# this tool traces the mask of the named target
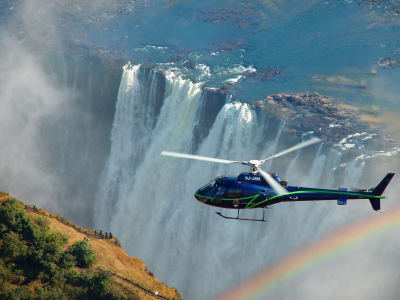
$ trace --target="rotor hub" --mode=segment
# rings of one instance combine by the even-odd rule
[[[249,163],[250,165],[256,167],[260,165],[261,163],[261,161],[259,160],[250,160]]]

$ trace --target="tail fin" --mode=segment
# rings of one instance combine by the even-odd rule
[[[375,196],[381,196],[395,174],[395,173],[390,172],[392,173],[388,173],[376,187],[372,190],[372,194]],[[380,210],[380,198],[371,198],[369,199],[373,209],[376,210]]]
[[[390,172],[392,173],[388,173],[376,187],[372,190],[373,195],[378,196],[382,195],[387,186],[395,174],[395,173]]]

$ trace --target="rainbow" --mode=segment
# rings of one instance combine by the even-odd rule
[[[279,262],[270,266],[254,275],[236,288],[229,291],[219,296],[216,300],[235,300],[254,299],[266,294],[269,290],[283,281],[291,278],[303,272],[319,262],[339,252],[343,249],[358,244],[371,237],[392,229],[400,225],[400,208],[391,212],[363,220],[350,226],[335,232],[322,240],[303,248]]]

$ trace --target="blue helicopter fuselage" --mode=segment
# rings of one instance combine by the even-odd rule
[[[389,172],[375,189],[355,191],[348,191],[342,188],[337,190],[290,186],[285,187],[288,193],[279,195],[272,189],[262,176],[256,173],[242,173],[236,177],[216,177],[213,181],[197,190],[195,194],[195,198],[203,203],[217,207],[237,209],[257,208],[264,207],[281,202],[328,200],[337,200],[338,205],[345,205],[348,199],[369,199],[374,210],[380,210],[380,199],[385,197],[381,195],[394,174]],[[278,183],[282,183],[279,177],[275,174],[270,174]]]

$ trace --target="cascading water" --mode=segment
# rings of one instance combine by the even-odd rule
[[[246,101],[259,100],[267,94],[313,91],[332,96],[356,107],[373,104],[383,109],[381,117],[389,122],[388,126],[398,132],[399,27],[398,6],[393,0],[327,1],[218,1],[198,1],[191,4],[187,1],[61,1],[4,1],[0,2],[0,63],[3,73],[0,77],[0,137],[4,144],[0,148],[0,188],[20,199],[59,213],[81,226],[93,227],[92,216],[98,228],[113,232],[130,254],[142,258],[158,278],[176,287],[186,299],[210,299],[219,292],[235,285],[257,270],[285,256],[296,248],[317,240],[328,232],[366,214],[375,217],[367,200],[353,201],[346,207],[340,207],[331,202],[277,204],[266,212],[268,223],[230,222],[214,215],[216,209],[195,201],[192,192],[219,174],[235,175],[247,169],[163,157],[159,155],[162,150],[177,151],[239,160],[260,159],[297,142],[288,140],[286,124],[270,117],[262,109],[225,99],[224,91]],[[368,158],[352,161],[344,154],[330,150],[327,142],[267,163],[262,168],[286,177],[290,185],[370,188],[384,172],[399,170],[398,156],[378,168],[361,164]],[[320,288],[321,278],[327,273],[322,269],[308,281],[318,285],[302,286],[304,278],[290,282],[269,299],[317,299],[331,291],[342,292],[330,298],[374,299],[385,298],[381,290],[391,290],[397,300],[398,256],[395,250],[389,256],[387,243],[383,252],[379,243],[378,255],[386,268],[393,266],[384,278],[381,272],[361,279],[360,298],[346,292],[343,282],[353,285],[354,277],[336,276],[335,269],[329,269],[330,277]],[[193,81],[205,80],[205,88],[170,73],[163,73],[137,66],[125,66],[115,116],[114,109],[120,75],[120,64],[128,59],[166,70],[173,67]],[[348,274],[354,274],[352,259],[370,255],[366,250],[336,265],[349,267]],[[386,140],[377,141],[369,131],[368,136],[378,155]],[[242,211],[242,216],[259,217],[260,210]],[[377,279],[392,280],[390,285],[381,282],[381,289],[376,289]],[[390,240],[393,250],[400,247],[394,234]],[[367,267],[360,272],[370,275],[371,260],[367,260]],[[381,115],[362,107],[372,119]],[[392,193],[392,207],[397,206],[397,193]],[[214,93],[210,87],[223,87],[221,94]],[[360,179],[371,184],[358,186]],[[236,211],[223,211],[228,215],[235,215]],[[324,131],[325,138],[335,138]],[[356,147],[359,143],[345,142]]]
[[[267,117],[247,104],[236,102],[220,103],[220,107],[211,106],[206,109],[211,112],[219,109],[216,119],[199,129],[205,134],[197,134],[209,99],[200,86],[168,72],[163,78],[157,72],[145,70],[139,66],[128,65],[124,68],[113,126],[111,151],[100,181],[97,199],[96,225],[112,231],[119,238],[129,254],[142,258],[158,278],[177,288],[184,297],[190,299],[211,299],[220,291],[237,283],[262,266],[287,253],[295,247],[315,240],[332,227],[341,215],[340,210],[330,202],[290,204],[284,203],[276,205],[267,214],[268,224],[260,224],[253,222],[228,222],[214,214],[215,209],[194,201],[193,192],[219,174],[237,174],[244,169],[239,166],[223,166],[206,162],[190,161],[159,156],[162,150],[175,151],[239,160],[256,159],[266,157],[280,148],[285,141],[283,130],[284,123],[274,125]],[[331,171],[342,159],[336,151],[324,151],[323,146],[315,146],[316,156],[307,170],[295,168],[303,158],[303,151],[297,153],[292,160],[273,164],[275,171],[284,170],[286,165],[291,165],[286,174],[290,184],[331,185],[335,182]],[[340,182],[357,182],[354,172],[359,166],[353,165]],[[261,211],[255,210],[242,213],[254,216]],[[329,217],[324,213],[331,208]],[[235,213],[227,210],[226,214]],[[363,203],[367,211],[367,203]]]

